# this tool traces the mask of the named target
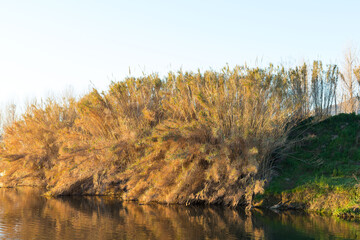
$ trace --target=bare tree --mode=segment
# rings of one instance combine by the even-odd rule
[[[328,65],[324,71],[322,61],[314,61],[312,69],[311,77],[310,81],[311,85],[310,94],[310,104],[314,111],[314,115],[319,117],[323,117],[332,114],[332,106],[335,106],[334,111],[336,115],[336,97],[337,88],[339,73],[337,65]]]
[[[360,87],[360,66],[357,66],[354,71],[354,73],[357,79],[359,85]]]
[[[3,118],[2,127],[4,128],[11,125],[14,121],[15,122],[17,117],[16,112],[16,104],[12,103],[11,103],[6,106],[5,113]]]
[[[324,92],[323,98],[324,97],[322,110],[323,108],[323,114],[328,115],[332,114],[331,113],[331,105],[335,106],[335,115],[336,113],[336,96],[338,81],[339,73],[337,65],[328,65],[328,69],[325,73]]]
[[[350,48],[347,48],[344,54],[344,60],[341,74],[340,74],[343,85],[343,97],[344,111],[347,112],[356,112],[357,110],[356,98],[358,95],[358,87],[356,83],[356,79],[355,74],[356,73],[355,68],[356,64],[358,61],[357,53],[357,49],[353,47],[348,47]]]
[[[312,105],[314,109],[314,114],[317,116],[321,116],[323,111],[323,98],[324,88],[323,71],[322,62],[320,61],[314,61],[313,63],[311,79],[311,99]]]

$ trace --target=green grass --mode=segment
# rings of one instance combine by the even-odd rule
[[[275,170],[277,174],[270,182],[265,192],[265,196],[281,196],[287,194],[291,201],[297,201],[302,203],[309,207],[314,206],[319,199],[331,201],[330,196],[348,195],[348,199],[339,200],[339,204],[331,207],[325,203],[313,210],[331,212],[336,215],[354,210],[357,212],[357,204],[360,203],[358,195],[358,190],[360,183],[360,147],[357,139],[357,135],[360,131],[360,116],[353,114],[340,114],[312,125],[312,119],[309,119],[300,124],[290,135],[287,148],[282,152],[283,159],[278,161]]]

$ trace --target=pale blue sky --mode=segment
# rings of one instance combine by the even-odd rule
[[[344,48],[351,43],[358,46],[360,39],[360,1],[353,0],[333,1],[326,0],[278,1],[121,1],[100,0],[96,1],[84,0],[0,0],[0,106],[12,101],[21,102],[34,97],[44,97],[52,92],[58,94],[68,86],[72,85],[77,95],[86,92],[91,85],[90,80],[98,89],[105,90],[111,80],[120,80],[127,76],[130,68],[134,75],[156,72],[162,75],[171,70],[219,69],[227,63],[231,66],[247,63],[255,65],[256,59],[263,64],[271,62],[297,64],[304,60],[309,61],[320,59],[327,63],[335,63],[340,61]]]

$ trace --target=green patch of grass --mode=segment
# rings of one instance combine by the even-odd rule
[[[283,158],[276,166],[277,174],[270,182],[266,190],[266,194],[271,195],[279,195],[283,193],[292,193],[306,191],[310,189],[316,190],[310,199],[314,199],[345,191],[352,196],[345,202],[351,202],[350,206],[342,206],[332,210],[337,216],[350,210],[358,211],[356,207],[359,202],[359,198],[357,189],[360,177],[360,149],[357,138],[360,131],[360,116],[353,114],[340,114],[320,122],[313,124],[311,120],[305,121],[292,131],[289,138],[289,145],[286,151],[284,149]]]

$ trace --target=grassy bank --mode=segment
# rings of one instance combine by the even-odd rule
[[[288,145],[283,148],[283,159],[277,164],[276,168],[277,176],[273,177],[268,186],[264,195],[257,195],[257,201],[263,201],[263,205],[272,206],[276,204],[278,208],[292,208],[305,209],[311,211],[322,212],[344,217],[354,217],[360,213],[360,116],[353,114],[341,114],[317,123],[310,119],[305,121],[293,130],[289,136]]]

